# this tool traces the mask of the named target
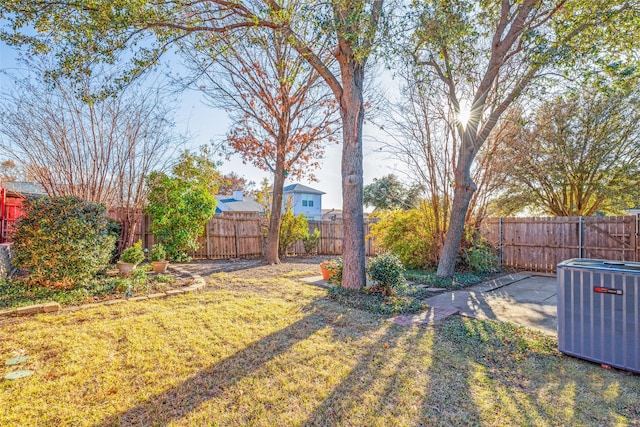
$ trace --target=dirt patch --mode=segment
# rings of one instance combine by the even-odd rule
[[[303,276],[308,276],[314,273],[321,274],[319,265],[322,261],[336,257],[328,256],[306,256],[304,257],[289,257],[281,259],[281,264],[269,264],[261,259],[235,259],[213,260],[197,260],[187,264],[175,264],[186,270],[200,275],[205,278],[210,275],[223,272],[233,274],[233,276],[246,279],[263,279],[276,278],[299,271],[304,272]]]

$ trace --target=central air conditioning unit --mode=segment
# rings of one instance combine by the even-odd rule
[[[618,368],[640,373],[640,263],[586,259],[571,259],[558,264],[557,275],[558,348],[562,353]]]

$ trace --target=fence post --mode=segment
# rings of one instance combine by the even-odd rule
[[[209,219],[205,225],[205,229],[206,247],[207,254],[206,258],[211,260],[211,249],[210,234],[209,227],[211,219],[210,221]]]
[[[502,267],[503,263],[503,220],[501,216],[499,219],[499,257],[500,267]]]
[[[236,252],[235,258],[239,258],[240,250],[239,234],[238,227],[238,221],[235,217],[234,219],[234,223],[235,239],[235,254]]]
[[[579,244],[579,251],[578,258],[582,258],[583,256],[583,218],[581,215],[579,218],[578,236]]]
[[[636,257],[635,261],[637,262],[640,261],[640,240],[639,242],[640,236],[640,213],[637,213],[636,216]]]

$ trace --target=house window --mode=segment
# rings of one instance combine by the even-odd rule
[[[305,207],[313,207],[314,205],[313,196],[309,195],[303,195],[302,198],[302,206]]]

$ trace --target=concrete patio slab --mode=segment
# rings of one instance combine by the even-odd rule
[[[301,278],[300,280],[306,283],[310,284],[327,288],[331,286],[331,285],[326,282],[326,280],[324,280],[322,275],[317,275],[319,276],[313,276]]]
[[[556,277],[532,275],[525,275],[506,285],[499,285],[499,283],[485,283],[463,290],[450,292],[429,298],[425,301],[429,306],[439,308],[450,308],[459,310],[460,315],[481,319],[493,319],[512,322],[548,333],[557,336]]]
[[[539,275],[535,273],[515,273],[482,283],[463,290],[453,291],[446,291],[438,288],[434,289],[443,292],[424,300],[430,308],[424,312],[416,315],[403,315],[394,317],[388,320],[401,325],[410,326],[429,324],[454,314],[481,319],[493,319],[511,322],[532,328],[553,335],[557,335],[556,278],[551,275]],[[330,287],[319,275],[300,279],[304,282],[323,287]]]

